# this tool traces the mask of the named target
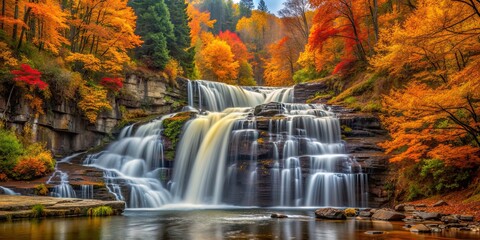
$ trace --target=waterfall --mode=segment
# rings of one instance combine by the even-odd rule
[[[68,198],[77,198],[76,193],[72,186],[69,183],[69,177],[68,173],[61,171],[58,166],[63,163],[64,164],[71,164],[70,161],[76,157],[77,157],[85,152],[80,152],[64,158],[57,162],[56,161],[55,170],[53,173],[49,178],[46,183],[49,184],[56,184],[53,189],[50,195],[55,197]]]
[[[0,186],[0,190],[2,190],[3,194],[8,195],[21,195],[8,188]]]
[[[159,208],[170,204],[205,205],[262,206],[281,206],[288,207],[311,206],[333,206],[368,207],[367,176],[355,159],[345,153],[345,145],[341,138],[341,130],[338,118],[327,106],[318,104],[294,104],[293,88],[241,87],[206,81],[189,81],[187,87],[190,107],[200,110],[183,126],[182,134],[177,145],[173,167],[165,164],[163,157],[163,141],[161,135],[163,128],[163,120],[174,115],[167,115],[148,124],[127,126],[122,130],[118,140],[110,145],[105,151],[89,156],[84,164],[103,169],[107,188],[117,199],[126,201],[129,208]],[[269,115],[265,115],[253,109],[271,106]],[[171,172],[168,179],[161,177],[166,171]]]

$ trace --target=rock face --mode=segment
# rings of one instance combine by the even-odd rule
[[[34,115],[28,106],[28,102],[21,101],[20,93],[15,92],[6,112],[9,127],[21,129],[28,123],[37,129],[36,140],[46,142],[48,147],[58,156],[68,155],[74,152],[84,151],[101,144],[105,138],[115,134],[115,128],[125,113],[133,111],[143,111],[148,115],[169,113],[186,103],[186,79],[177,79],[178,86],[170,86],[166,80],[140,71],[126,74],[123,93],[109,99],[113,110],[103,112],[99,115],[96,123],[92,124],[85,120],[77,106],[77,102],[59,99],[51,99],[46,106],[45,113],[35,120]],[[0,114],[4,112],[7,107],[6,100],[8,96],[8,91],[2,91],[0,97]]]
[[[346,217],[343,210],[332,208],[322,208],[316,210],[315,213],[316,218],[334,220],[345,220],[346,218]]]
[[[388,221],[400,221],[406,217],[404,214],[390,210],[386,210],[382,209],[377,211],[373,214],[372,219]]]
[[[383,150],[378,144],[388,139],[388,132],[382,128],[379,117],[373,114],[359,113],[337,106],[333,106],[333,111],[337,113],[342,127],[342,134],[346,143],[346,147],[347,153],[352,155],[362,167],[363,171],[369,174],[369,206],[376,208],[381,207],[390,200],[391,190],[386,188],[387,184],[386,180],[388,176],[388,162],[389,156],[385,154]]]

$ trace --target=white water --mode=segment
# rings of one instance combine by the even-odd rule
[[[21,194],[17,193],[10,189],[5,187],[0,186],[0,190],[4,191],[3,192],[3,194],[8,195],[19,195]]]
[[[157,208],[167,206],[219,206],[223,205],[246,206],[340,206],[367,207],[367,175],[361,172],[361,168],[356,161],[346,154],[344,144],[341,139],[340,124],[335,115],[322,105],[293,104],[293,88],[264,88],[258,87],[246,88],[205,81],[195,81],[188,84],[189,104],[202,112],[185,124],[182,136],[178,144],[173,169],[165,165],[163,158],[163,144],[161,134],[163,120],[171,115],[139,127],[130,126],[123,129],[118,140],[105,151],[87,158],[86,164],[104,169],[107,188],[120,200],[126,200],[129,208]],[[262,118],[253,117],[253,107],[267,102],[283,102],[284,114],[267,120],[267,126],[256,126]],[[160,181],[160,176],[169,170],[173,175],[168,183]]]

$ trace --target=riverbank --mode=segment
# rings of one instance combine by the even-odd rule
[[[88,213],[98,207],[106,206],[112,209],[111,215],[121,215],[125,208],[125,202],[121,201],[106,201],[87,199],[58,198],[50,197],[0,195],[0,221],[7,221],[21,219],[28,219],[42,217],[78,217],[92,215]]]

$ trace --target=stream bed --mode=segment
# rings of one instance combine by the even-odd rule
[[[6,222],[0,223],[0,239],[133,239],[197,239],[201,240],[218,239],[454,239],[480,239],[480,234],[475,232],[451,231],[442,233],[422,234],[411,233],[403,229],[403,222],[392,222],[348,219],[344,221],[327,221],[314,219],[314,209],[285,209],[275,208],[271,209],[257,208],[213,209],[194,209],[186,210],[183,205],[181,209],[175,208],[156,210],[127,210],[123,216],[119,216],[100,218],[69,218]],[[280,219],[270,218],[271,213],[280,213],[288,215],[288,218]],[[383,234],[373,235],[367,234],[366,231],[383,231]]]

